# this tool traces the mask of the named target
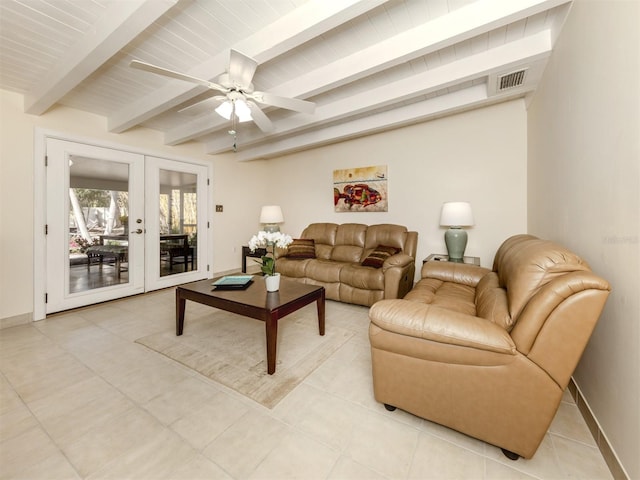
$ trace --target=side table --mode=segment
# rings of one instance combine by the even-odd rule
[[[449,257],[445,254],[430,254],[427,258],[423,260],[423,264],[430,261],[442,261],[449,262]],[[464,256],[463,258],[463,262],[459,262],[457,263],[473,264],[471,265],[481,266],[480,257]]]
[[[248,246],[242,246],[242,273],[246,273],[246,257],[260,258],[265,255],[267,252],[266,248],[256,248],[253,253]]]

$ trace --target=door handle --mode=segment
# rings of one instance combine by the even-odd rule
[[[139,229],[136,230],[129,233],[131,233],[142,234],[143,232],[143,230],[139,228]]]

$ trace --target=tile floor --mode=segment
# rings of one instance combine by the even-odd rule
[[[367,308],[327,301],[327,328],[331,328],[331,315],[350,318],[346,326],[357,334],[282,401],[272,411],[141,346],[133,340],[174,326],[174,293],[171,289],[51,316],[45,321],[0,330],[0,478],[5,479],[224,479],[448,479],[603,479],[612,478],[572,398],[567,392],[547,436],[532,460],[509,461],[497,448],[398,410],[389,413],[373,399],[367,333]],[[209,307],[187,303],[187,321],[189,313]]]

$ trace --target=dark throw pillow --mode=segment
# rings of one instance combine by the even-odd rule
[[[384,245],[379,245],[367,256],[361,264],[363,266],[367,266],[377,268],[381,268],[383,264],[386,259],[400,251],[398,248]]]
[[[288,247],[287,257],[290,258],[304,259],[307,258],[316,258],[315,251],[315,243],[313,239],[294,239],[292,243]]]

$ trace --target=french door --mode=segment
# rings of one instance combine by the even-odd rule
[[[47,156],[46,179],[46,314],[175,285],[207,277],[207,180],[208,172],[205,166],[57,139],[48,138],[46,142]]]

